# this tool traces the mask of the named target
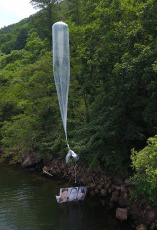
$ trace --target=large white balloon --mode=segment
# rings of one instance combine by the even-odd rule
[[[53,70],[55,81],[58,98],[61,115],[63,123],[64,130],[65,132],[66,138],[67,140],[67,115],[68,95],[69,90],[70,72],[70,63],[69,42],[69,29],[67,24],[62,22],[58,22],[54,24],[53,25],[52,29],[53,37]]]
[[[69,148],[67,137],[67,116],[68,96],[69,91],[70,75],[70,62],[69,41],[69,29],[67,24],[63,22],[58,22],[54,24],[53,24],[52,28],[53,46],[53,70],[58,98],[61,115],[63,123],[64,130],[69,151],[66,157],[66,162],[68,162],[71,156],[73,157],[76,162],[79,159],[77,155]]]

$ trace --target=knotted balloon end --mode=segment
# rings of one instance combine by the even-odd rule
[[[66,163],[68,163],[70,159],[70,157],[74,157],[73,158],[75,162],[79,160],[79,156],[74,152],[75,151],[69,150],[68,154],[66,156]]]

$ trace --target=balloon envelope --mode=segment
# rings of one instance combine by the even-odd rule
[[[53,24],[52,28],[53,44],[53,70],[58,98],[61,115],[63,123],[64,130],[65,132],[66,138],[67,140],[67,116],[68,96],[69,89],[70,75],[70,63],[69,42],[69,29],[67,24],[63,22],[58,22],[54,24]]]

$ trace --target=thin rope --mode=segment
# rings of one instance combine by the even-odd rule
[[[73,167],[74,171],[74,175],[75,179],[74,177],[75,185],[77,182],[80,186],[81,185],[79,179],[79,178],[77,174],[77,164],[75,161]],[[69,170],[70,174],[70,178],[68,183],[68,187],[70,183],[72,178],[72,171]]]
[[[77,168],[76,161],[74,166],[75,178],[75,185],[77,182],[77,173],[76,166]]]

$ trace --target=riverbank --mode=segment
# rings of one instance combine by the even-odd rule
[[[98,199],[105,208],[110,209],[114,209],[115,211],[116,218],[122,221],[128,221],[131,225],[131,226],[137,230],[153,230],[157,229],[157,207],[153,207],[148,204],[144,204],[139,200],[131,200],[131,195],[133,191],[135,184],[128,184],[129,179],[121,176],[113,176],[107,175],[106,171],[101,171],[96,170],[92,171],[88,168],[85,167],[83,162],[79,161],[76,166],[77,174],[77,183],[81,185],[86,185],[88,188],[88,194],[96,199]],[[70,164],[66,164],[64,159],[57,157],[50,162],[44,163],[40,163],[35,160],[35,154],[31,154],[23,157],[21,165],[23,167],[30,167],[30,171],[38,169],[42,170],[43,175],[57,179],[64,179],[70,185],[74,185],[75,179],[75,175],[74,166]]]
[[[88,186],[88,195],[98,198],[103,206],[109,209],[116,209],[116,218],[122,221],[128,221],[131,223],[132,227],[138,230],[153,230],[157,229],[157,207],[152,207],[148,204],[142,204],[140,200],[131,200],[131,195],[133,191],[135,184],[128,184],[128,179],[121,176],[111,176],[107,175],[105,171],[92,171],[84,166],[83,162],[79,162],[77,165],[77,174],[80,184]],[[74,167],[66,164],[64,159],[59,157],[53,160],[45,165],[44,165],[43,169],[43,174],[54,178],[59,177],[68,181],[70,177],[73,182],[75,179]]]
[[[1,206],[0,211],[0,229],[9,230],[21,229],[42,230],[51,230],[49,229],[58,230],[101,230],[132,230],[132,229],[127,222],[121,222],[117,220],[114,215],[114,210],[108,210],[102,206],[96,199],[91,197],[88,195],[84,201],[64,203],[59,205],[56,201],[56,195],[59,194],[60,188],[66,186],[66,180],[53,179],[43,176],[41,171],[29,172],[31,168],[21,168],[20,165],[9,165],[7,161],[0,162],[0,202]]]

